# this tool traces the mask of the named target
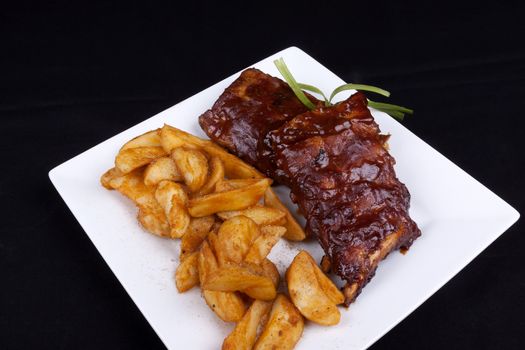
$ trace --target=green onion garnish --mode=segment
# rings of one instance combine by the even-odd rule
[[[329,106],[331,105],[329,101],[321,90],[314,86],[306,84],[298,83],[298,86],[303,90],[304,90],[316,93],[322,96],[325,102],[325,106]]]
[[[304,105],[310,109],[314,109],[315,105],[311,102],[301,89],[299,85],[290,72],[283,59],[284,58],[280,58],[274,61],[275,65],[285,80],[298,98]]]
[[[345,84],[336,88],[330,95],[330,98],[326,98],[326,95],[318,88],[314,86],[297,82],[290,72],[282,57],[274,61],[274,63],[283,77],[300,101],[310,110],[316,108],[315,104],[304,94],[303,90],[312,92],[320,95],[324,100],[325,106],[332,106],[331,100],[342,91],[351,90],[364,91],[373,92],[388,97],[390,96],[390,92],[380,88],[368,85],[360,84]],[[413,110],[408,108],[396,105],[368,100],[368,106],[380,111],[384,112],[399,120],[403,120],[405,114],[414,114]]]
[[[377,102],[369,100],[369,101],[368,105],[376,109],[381,110],[396,110],[405,113],[409,114],[413,114],[414,110],[404,107],[385,103]]]
[[[360,84],[355,84],[349,83],[351,84],[345,84],[336,88],[332,93],[330,96],[329,102],[331,102],[333,98],[336,95],[342,91],[351,90],[365,91],[374,92],[381,95],[388,97],[390,96],[390,92],[387,91],[380,88],[368,85]]]

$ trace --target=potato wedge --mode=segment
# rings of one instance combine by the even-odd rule
[[[279,294],[275,300],[269,315],[269,318],[263,330],[254,346],[253,350],[272,350],[276,349],[289,350],[293,349],[301,337],[304,329],[304,321],[302,316],[290,300],[284,294]]]
[[[170,225],[170,236],[173,238],[179,238],[183,237],[189,228],[191,222],[191,218],[185,206],[180,203],[176,198],[172,198],[172,205],[170,211],[167,215],[168,221]]]
[[[139,205],[139,210],[137,216],[138,221],[145,230],[153,234],[163,237],[171,237],[171,229],[167,220],[163,209],[159,205],[157,208],[145,207],[140,207]]]
[[[267,315],[271,308],[272,304],[269,302],[255,300],[241,320],[235,327],[234,329],[225,339],[222,346],[222,350],[251,350],[256,341],[257,331],[264,316]]]
[[[141,135],[134,138],[123,145],[119,151],[119,152],[128,149],[142,147],[161,147],[160,137],[160,133],[161,129],[157,129],[145,133]]]
[[[224,178],[224,167],[221,160],[216,157],[212,157],[209,163],[210,169],[210,174],[207,181],[198,192],[199,197],[200,196],[208,194],[214,191],[217,183]]]
[[[138,215],[138,219],[143,228],[154,234],[165,237],[170,237],[170,229],[167,218],[163,209],[155,199],[155,187],[144,185],[141,168],[124,175],[113,178],[109,180],[108,185],[133,201],[139,207]]]
[[[309,255],[306,251],[301,251],[296,256],[286,272],[286,277],[289,293],[292,301],[304,317],[313,322],[323,325],[334,325],[340,322],[340,313],[334,302],[325,294],[318,281],[314,271],[314,267],[311,263]]]
[[[218,157],[224,163],[225,175],[229,178],[263,178],[263,175],[254,168],[244,162],[231,154],[216,144],[208,140],[204,140],[178,129],[165,124],[161,131],[161,143],[166,152],[170,152],[174,149],[178,147],[194,148],[201,149],[210,155]]]
[[[172,181],[164,180],[159,183],[155,192],[155,197],[159,204],[168,212],[171,210],[172,200],[173,198],[182,205],[185,206],[189,203],[188,195],[186,193],[183,186],[178,183]]]
[[[243,216],[237,216],[225,221],[220,227],[218,233],[218,241],[219,247],[216,247],[216,251],[220,252],[218,259],[221,266],[227,263],[231,263],[240,264],[249,250],[259,233],[259,229],[255,222],[247,217]]]
[[[220,181],[216,184],[215,192],[222,192],[240,188],[252,185],[258,181],[258,179],[224,179]]]
[[[271,279],[276,289],[278,288],[280,280],[280,275],[278,270],[274,263],[270,260],[266,258],[260,264],[261,267],[263,271],[262,272],[263,275]]]
[[[155,192],[155,198],[162,208],[164,208],[166,216],[171,227],[170,234],[172,238],[180,238],[185,234],[189,227],[191,220],[191,218],[188,212],[185,204],[188,200],[186,193],[181,185],[172,181],[163,180],[159,184]]]
[[[258,275],[246,267],[234,266],[226,266],[218,268],[213,274],[206,275],[206,279],[202,283],[203,288],[209,290],[229,292],[240,291],[257,300],[273,300],[276,295],[276,290],[272,280],[265,276]]]
[[[117,168],[111,168],[102,175],[100,179],[102,186],[109,190],[114,190],[114,189],[111,185],[111,181],[123,175]]]
[[[174,161],[169,157],[161,157],[151,162],[146,168],[144,172],[144,184],[154,186],[164,180],[176,181],[182,181],[182,177],[177,168]]]
[[[250,218],[258,225],[281,225],[285,224],[286,220],[285,218],[286,214],[285,212],[274,208],[266,207],[259,205],[255,205],[255,206],[247,208],[243,210],[220,212],[216,214],[222,219],[226,220],[236,216],[243,215]]]
[[[201,151],[193,149],[176,148],[172,153],[171,156],[175,163],[177,168],[184,179],[185,184],[187,185],[191,192],[197,192],[206,182],[208,175],[208,161],[205,155]]]
[[[210,309],[221,319],[226,322],[237,322],[241,320],[246,310],[246,307],[242,298],[238,294],[233,292],[211,291],[204,288],[203,285],[204,281],[213,273],[218,269],[218,265],[210,245],[205,241],[202,245],[199,254],[198,264],[199,278],[202,289],[202,295]]]
[[[183,261],[186,257],[190,255],[198,249],[203,241],[205,240],[213,225],[216,219],[212,216],[206,216],[208,217],[194,218],[191,219],[189,227],[187,231],[182,238],[180,247],[181,251],[180,256],[180,261]]]
[[[192,199],[189,204],[188,208],[191,215],[195,217],[199,217],[211,215],[218,212],[244,209],[251,206],[255,205],[263,195],[265,191],[271,184],[271,179],[261,179],[252,185],[238,189],[218,193],[214,193]]]
[[[241,296],[233,292],[222,292],[206,290],[202,290],[203,297],[210,308],[219,318],[225,322],[239,322],[242,318],[246,311],[246,306]]]
[[[109,182],[109,186],[115,189],[125,196],[129,198],[139,206],[144,207],[149,207],[153,208],[158,207],[154,196],[155,192],[155,187],[145,185],[142,180],[142,169],[137,170],[129,173],[112,179]]]
[[[193,252],[184,259],[179,265],[176,270],[175,279],[177,290],[181,293],[191,289],[199,283],[198,261],[199,257],[199,252]]]
[[[332,281],[321,269],[316,263],[314,259],[308,253],[307,256],[309,260],[313,267],[313,270],[315,274],[317,281],[319,285],[326,295],[334,304],[338,305],[343,303],[345,299],[343,294],[338,288]]]
[[[191,142],[187,142],[184,138],[180,137],[181,134],[187,134],[180,130],[171,126],[165,124],[161,129],[160,134],[160,141],[161,145],[168,154],[171,154],[174,149],[181,147],[199,149],[200,147]]]
[[[220,250],[217,233],[220,226],[215,223],[212,227],[211,231],[207,234],[207,239],[209,246],[213,252],[219,265],[220,265],[220,261],[217,255]]]
[[[280,210],[286,213],[286,222],[284,226],[286,227],[286,232],[283,238],[293,241],[301,241],[305,239],[306,235],[303,229],[296,220],[285,205],[280,201],[279,197],[275,194],[271,188],[268,188],[264,195],[264,202],[265,206],[266,206]]]
[[[136,148],[128,148],[123,150],[119,152],[115,159],[115,167],[120,171],[125,174],[150,163],[155,159],[167,155],[162,147],[138,147]]]
[[[273,247],[279,240],[284,234],[287,230],[282,226],[262,226],[261,229],[261,233],[255,240],[249,249],[244,259],[246,262],[258,264],[262,262],[270,252]]]

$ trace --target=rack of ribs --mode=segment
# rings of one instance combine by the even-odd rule
[[[200,125],[211,139],[291,189],[291,198],[306,218],[306,232],[318,239],[332,268],[346,283],[344,287],[345,304],[349,305],[373,276],[379,262],[395,249],[406,251],[421,232],[409,215],[410,195],[405,185],[397,179],[394,169],[395,160],[388,152],[386,144],[388,136],[380,133],[380,129],[367,107],[367,100],[364,94],[356,93],[346,100],[329,107],[324,106],[309,95],[317,107],[310,111],[302,105],[285,82],[254,69],[248,69],[222,94],[212,108],[199,118]]]

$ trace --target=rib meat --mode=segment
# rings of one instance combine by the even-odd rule
[[[209,137],[269,175],[290,187],[292,200],[297,203],[307,222],[306,231],[317,238],[329,259],[334,270],[346,283],[344,291],[347,305],[351,303],[374,274],[378,263],[391,251],[399,248],[406,250],[421,233],[409,214],[410,194],[405,186],[397,179],[394,169],[395,160],[388,152],[385,144],[389,136],[382,135],[367,107],[366,97],[361,93],[356,93],[348,99],[331,107],[323,107],[318,102],[316,110],[308,111],[300,103],[286,83],[255,70],[246,70],[224,93],[210,110],[200,117],[200,124]]]
[[[239,78],[234,81],[224,92],[214,104],[212,108],[199,117],[199,124],[212,140],[224,147],[251,165],[255,166],[269,177],[274,177],[274,162],[272,149],[266,137],[269,131],[279,128],[284,123],[299,114],[303,113],[308,110],[296,97],[293,92],[284,81],[266,74],[256,69],[251,68],[242,72]],[[312,101],[317,102],[312,96]]]

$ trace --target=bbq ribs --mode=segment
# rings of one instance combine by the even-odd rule
[[[346,305],[350,304],[373,276],[380,260],[393,250],[398,249],[407,250],[421,232],[409,215],[410,195],[406,187],[397,179],[394,169],[395,160],[387,151],[386,143],[388,136],[380,134],[380,130],[367,107],[367,98],[361,93],[356,93],[346,100],[328,108],[309,96],[318,107],[311,111],[304,107],[285,82],[254,69],[248,69],[223,93],[213,107],[199,118],[199,123],[209,137],[269,176],[290,187],[292,201],[296,203],[307,221],[306,230],[308,234],[316,236],[330,261],[333,269],[346,283],[344,290]]]

